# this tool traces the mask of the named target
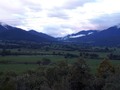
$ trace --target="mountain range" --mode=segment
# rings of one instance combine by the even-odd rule
[[[67,42],[83,43],[94,45],[110,45],[108,46],[120,45],[120,28],[117,24],[116,26],[113,26],[109,28],[102,30],[90,30],[84,31],[84,30],[74,34],[68,35],[60,39]]]
[[[59,38],[59,39],[43,33],[35,31],[36,30],[31,30],[27,31],[16,27],[11,26],[6,24],[0,23],[0,40],[7,40],[20,41],[24,41],[41,42],[57,42],[55,41],[65,42],[70,43],[68,42],[81,43],[91,45],[100,45],[107,46],[105,45],[111,46],[120,45],[120,25],[113,26],[103,30],[86,30],[88,31],[83,30],[77,33],[71,34],[64,37]]]
[[[14,27],[11,26],[6,24],[0,23],[0,40],[7,40],[22,41],[26,41],[41,42],[47,42],[56,41],[56,39],[55,38],[43,33],[36,32],[35,30],[26,31],[22,29]]]

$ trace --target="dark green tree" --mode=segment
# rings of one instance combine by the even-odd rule
[[[109,60],[110,59],[104,59],[100,64],[98,68],[98,76],[101,77],[105,78],[109,76],[109,75],[114,73],[115,71],[115,70],[113,66]]]
[[[91,74],[90,75],[90,70],[88,66],[85,61],[86,60],[80,59],[78,59],[78,61],[74,63],[72,67],[71,68],[69,76],[70,90],[93,90],[93,85],[91,81],[93,80],[93,78]]]

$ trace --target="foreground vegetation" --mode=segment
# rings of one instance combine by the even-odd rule
[[[42,43],[20,42],[12,42],[6,41],[8,42],[0,42],[0,90],[119,90],[120,88],[120,80],[119,82],[120,76],[120,48],[118,47],[103,47],[87,46],[78,44],[64,43]]]
[[[10,72],[10,71],[5,73],[1,72],[0,75],[0,90],[119,90],[120,88],[120,81],[119,83],[120,75],[120,71],[119,67],[115,67],[111,64],[109,60],[103,60],[98,67],[97,72],[96,74],[92,74],[89,67],[83,59],[78,59],[77,61],[72,64],[69,64],[65,61],[61,61],[57,63],[53,66],[49,67],[45,66],[42,65],[38,68],[34,70],[29,70],[21,74],[17,74],[14,72]]]

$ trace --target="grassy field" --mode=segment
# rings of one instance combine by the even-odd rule
[[[39,53],[37,54],[42,53],[47,55],[22,55],[14,56],[16,55],[11,56],[13,55],[9,56],[0,56],[0,63],[1,61],[10,62],[8,61],[13,62],[18,62],[17,64],[0,64],[0,71],[5,72],[10,71],[14,71],[18,73],[21,73],[31,69],[36,69],[40,66],[37,64],[19,64],[19,62],[27,62],[35,63],[44,59],[45,58],[46,58],[50,59],[52,63],[57,63],[59,61],[64,60],[68,60],[66,61],[70,64],[74,63],[77,59],[78,58],[65,58],[65,57],[61,55],[62,56],[58,55],[51,55],[54,53],[61,53],[68,54],[66,53],[78,55],[79,56],[81,52],[83,53],[83,51],[80,52],[81,51],[76,50],[72,51],[62,50],[51,50],[47,51],[43,49],[44,50],[40,49],[26,49],[22,48],[20,51],[17,49],[7,49],[11,51],[11,52],[26,53]],[[90,71],[95,73],[99,65],[102,61],[103,59],[100,58],[106,58],[108,54],[109,55],[111,53],[119,54],[120,53],[120,49],[119,48],[115,48],[117,50],[106,52],[84,52],[85,53],[94,54],[94,53],[99,55],[99,59],[85,59],[87,64],[88,64],[91,69],[92,70]],[[120,60],[111,60],[112,64],[116,66],[119,65],[120,65]],[[113,49],[114,49],[114,48],[110,48],[110,50]],[[3,49],[0,49],[0,53],[2,50]],[[96,48],[95,46],[94,48]],[[99,48],[98,46],[97,48]],[[102,49],[101,47],[100,49]]]
[[[36,55],[38,56],[6,56],[2,57],[1,55],[0,60],[1,61],[8,61],[23,62],[35,62],[40,61],[44,58],[48,58],[52,61],[51,62],[55,63],[62,60],[66,60],[62,57],[60,56],[51,56],[53,55],[49,56],[42,56]],[[20,73],[24,72],[28,70],[35,69],[36,69],[40,66],[37,64],[0,64],[0,71],[5,72],[10,71],[14,71],[18,73]]]
[[[6,72],[13,71],[17,73],[22,73],[28,70],[34,70],[38,68],[40,66],[38,65],[34,65],[28,64],[30,65],[20,64],[0,64],[0,71],[2,72]]]
[[[21,61],[28,62],[33,62],[40,61],[44,58],[48,58],[53,62],[60,61],[58,60],[62,60],[65,59],[61,56],[56,56],[48,55],[40,56],[42,55],[38,55],[28,56],[30,55],[26,56],[28,55],[24,55],[22,56],[10,56],[0,57],[0,61],[4,60],[5,61],[10,61],[23,62]]]
[[[8,56],[2,57],[1,55],[0,60],[1,61],[8,61],[23,62],[35,62],[40,61],[44,58],[48,58],[52,61],[51,62],[55,63],[62,60],[67,60],[69,64],[74,63],[77,59],[78,58],[66,59],[62,56],[51,56],[53,55],[46,56],[48,55],[44,56],[36,55],[38,56]],[[0,71],[6,72],[9,71],[14,71],[18,73],[20,73],[24,72],[28,70],[35,69],[36,69],[40,66],[37,64],[0,64]],[[102,61],[103,60],[97,60],[95,59],[91,60],[93,59],[87,60],[86,58],[86,63],[88,64],[91,69],[92,70],[90,71],[95,73],[99,65]],[[120,60],[111,60],[111,63],[116,66],[119,65],[120,65]]]

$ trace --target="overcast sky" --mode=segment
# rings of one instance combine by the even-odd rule
[[[55,37],[61,36],[65,36],[65,35],[77,32],[81,30],[86,30],[93,29],[93,30],[97,29],[101,30],[120,23],[120,0],[0,0],[0,22],[3,22],[13,26],[16,26],[27,30],[32,29],[36,30],[37,31],[46,33]]]

